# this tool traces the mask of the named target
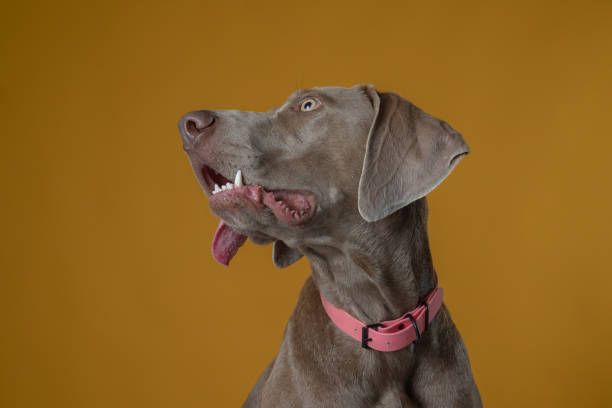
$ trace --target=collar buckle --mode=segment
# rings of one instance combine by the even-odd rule
[[[361,346],[362,348],[369,349],[368,342],[373,340],[371,339],[373,338],[368,338],[368,330],[371,328],[375,330],[379,327],[380,327],[384,326],[380,323],[376,323],[372,324],[366,325],[362,327]]]

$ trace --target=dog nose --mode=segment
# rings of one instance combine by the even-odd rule
[[[211,129],[215,123],[217,117],[210,111],[203,110],[201,111],[195,111],[185,114],[179,121],[178,125],[181,136],[184,142],[188,145],[192,145],[203,134]]]

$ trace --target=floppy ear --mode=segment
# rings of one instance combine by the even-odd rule
[[[287,246],[284,242],[280,240],[276,240],[273,245],[273,259],[274,265],[280,268],[284,268],[289,266],[299,260],[303,255],[298,249]]]
[[[358,193],[358,208],[361,215],[367,222],[378,221],[430,192],[448,176],[454,167],[469,150],[461,135],[445,122],[426,113],[407,100],[394,93],[378,93],[373,86],[368,86],[365,90],[374,105],[375,117],[369,132]]]

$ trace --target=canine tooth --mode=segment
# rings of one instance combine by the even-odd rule
[[[218,184],[215,183],[213,193],[215,193],[219,191],[221,191],[221,190]]]
[[[234,183],[236,187],[242,187],[243,185],[242,175],[241,170],[238,170],[236,174],[235,180]]]

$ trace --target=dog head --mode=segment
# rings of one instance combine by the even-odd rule
[[[213,254],[218,261],[226,265],[247,237],[259,244],[274,242],[273,260],[281,268],[289,265],[301,257],[298,247],[341,235],[351,223],[356,221],[377,222],[428,193],[442,181],[469,150],[461,135],[444,122],[424,112],[405,99],[394,93],[379,93],[372,85],[360,85],[352,88],[326,87],[301,90],[290,96],[284,104],[267,112],[221,111],[196,111],[188,113],[180,119],[178,127],[195,174],[210,202],[210,209],[222,220],[213,240]]]

